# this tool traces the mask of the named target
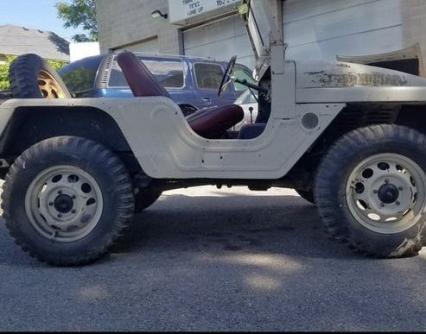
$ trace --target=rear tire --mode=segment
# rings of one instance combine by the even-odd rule
[[[42,141],[26,150],[12,165],[6,178],[2,195],[2,206],[7,227],[11,235],[22,249],[41,261],[60,266],[83,265],[94,261],[106,253],[126,228],[134,213],[134,201],[132,183],[126,168],[114,153],[98,143],[78,137],[57,137]]]
[[[412,256],[418,254],[423,245],[425,222],[426,188],[426,137],[415,130],[405,127],[393,125],[378,125],[355,130],[345,135],[332,147],[324,158],[317,173],[315,185],[315,197],[319,212],[327,232],[335,239],[345,242],[354,250],[374,257],[391,258]]]

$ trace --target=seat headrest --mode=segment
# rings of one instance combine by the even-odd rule
[[[133,53],[128,51],[124,51],[117,55],[116,60],[122,71],[134,96],[137,97],[160,96],[171,97],[165,88],[159,84],[155,78],[143,62]]]

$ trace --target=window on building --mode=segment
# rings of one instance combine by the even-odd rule
[[[154,76],[158,83],[167,88],[182,88],[184,85],[184,72],[183,63],[178,60],[155,60],[141,57],[140,58]],[[109,83],[109,87],[129,87],[126,80],[119,65],[115,61],[114,63],[111,72]]]
[[[218,90],[220,85],[224,74],[221,66],[215,64],[201,63],[196,63],[194,66],[196,79],[198,88],[203,89],[211,89]]]

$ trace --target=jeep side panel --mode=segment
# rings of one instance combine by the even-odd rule
[[[33,106],[39,108],[52,106],[59,107],[74,107],[81,106],[92,107],[109,114],[119,126],[135,156],[145,173],[151,177],[162,179],[192,179],[196,178],[215,179],[279,179],[288,172],[342,109],[345,104],[319,105],[301,105],[296,107],[298,116],[290,120],[282,117],[283,108],[274,110],[263,134],[257,138],[249,140],[211,140],[200,137],[190,128],[178,106],[168,98],[160,97],[146,97],[148,98],[110,99],[17,100],[11,100],[0,106],[0,133],[7,135],[4,131],[16,108]],[[84,126],[84,119],[81,119],[81,126]],[[313,118],[313,122],[305,121]]]

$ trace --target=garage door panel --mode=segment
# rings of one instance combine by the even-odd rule
[[[351,38],[343,37],[331,40],[311,43],[295,47],[289,47],[286,53],[288,59],[303,60],[316,60],[320,59],[328,61],[336,61],[336,55],[355,55],[376,54],[393,51],[396,49],[402,49],[402,31],[401,27],[394,27],[385,30],[373,31],[363,34],[353,35]]]
[[[350,38],[354,35],[387,28],[402,24],[400,0],[386,0],[385,2],[379,1],[368,3],[358,6],[349,8],[335,12],[331,12],[320,15],[310,17],[306,19],[287,24],[284,29],[286,42],[291,46],[296,46],[306,44],[312,42],[347,36]]]
[[[226,19],[227,20],[222,20],[216,23],[203,26],[193,29],[184,32],[185,36],[185,46],[189,48],[203,44],[207,44],[212,41],[221,40],[225,40],[234,37],[236,34],[234,20]]]
[[[211,57],[217,60],[222,60],[227,61],[234,55],[239,55],[239,62],[243,61],[242,63],[252,66],[254,62],[254,58],[249,39],[243,23],[239,16],[233,16],[213,23],[188,30],[183,32],[185,54],[190,56],[207,57]]]
[[[284,23],[305,19],[331,12],[336,12],[352,8],[363,5],[369,3],[377,2],[377,0],[307,0],[286,0],[284,3]]]

